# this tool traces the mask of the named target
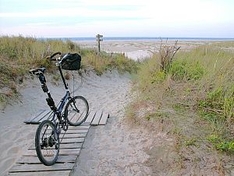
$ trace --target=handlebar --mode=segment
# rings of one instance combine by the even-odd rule
[[[56,61],[56,58],[53,58],[57,55],[61,55],[61,52],[56,52],[50,56],[47,57],[47,59],[49,59],[53,61]]]
[[[45,72],[46,69],[42,67],[43,68],[38,68],[29,70],[29,73],[36,75],[40,75],[40,74]],[[60,52],[56,52],[54,53],[50,56],[47,56],[46,59],[50,59],[52,61],[56,61],[61,59],[59,58],[61,57],[55,58],[56,55],[60,55],[61,56],[62,53]]]

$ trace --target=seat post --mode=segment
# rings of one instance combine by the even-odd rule
[[[56,111],[57,109],[55,105],[54,101],[46,84],[46,80],[44,75],[45,74],[41,73],[37,76],[39,76],[39,79],[41,83],[41,87],[44,92],[47,93],[48,97],[47,99],[46,97],[47,104],[50,106],[51,110]]]

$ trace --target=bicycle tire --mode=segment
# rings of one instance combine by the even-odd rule
[[[89,106],[87,101],[84,97],[80,96],[76,96],[72,98],[71,98],[68,102],[65,107],[65,117],[68,122],[69,125],[73,126],[77,126],[82,124],[87,118],[89,110]]]
[[[57,133],[57,131],[55,125],[49,120],[43,120],[39,125],[36,132],[35,141],[35,146],[37,155],[39,159],[44,165],[49,166],[53,165],[57,160],[58,159],[59,149],[60,147],[59,136]]]

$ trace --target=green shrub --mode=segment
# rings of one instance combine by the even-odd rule
[[[207,137],[208,141],[209,141],[214,145],[216,149],[224,152],[230,153],[234,153],[234,141],[232,140],[228,141],[217,135],[213,135],[215,134],[211,135]]]

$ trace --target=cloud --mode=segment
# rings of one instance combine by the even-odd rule
[[[3,33],[14,33],[20,30],[22,34],[28,32],[31,34],[48,35],[54,34],[59,35],[65,34],[63,35],[74,35],[78,33],[80,35],[90,35],[98,31],[102,31],[111,35],[148,35],[163,34],[167,35],[174,32],[174,35],[189,33],[189,32],[204,31],[209,34],[210,31],[205,31],[207,29],[211,30],[210,25],[215,29],[212,30],[221,30],[220,25],[227,26],[232,26],[229,24],[233,24],[234,18],[232,7],[234,1],[220,0],[176,0],[178,1],[170,0],[127,0],[71,0],[20,0],[0,0],[0,28]]]

